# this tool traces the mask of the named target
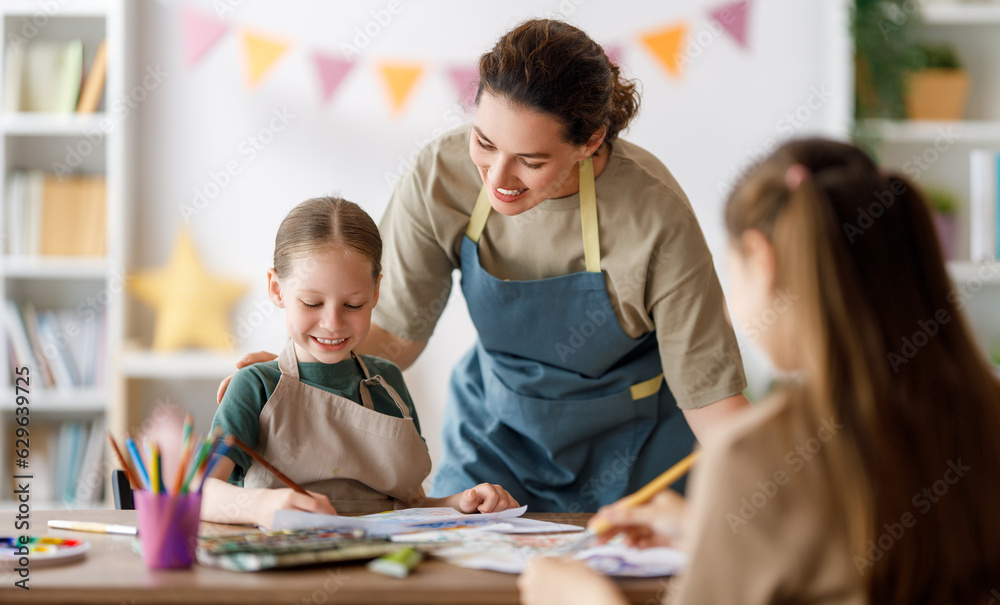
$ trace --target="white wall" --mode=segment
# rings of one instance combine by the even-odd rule
[[[525,18],[566,15],[599,42],[623,45],[625,71],[642,82],[644,108],[625,137],[647,148],[663,160],[689,194],[724,278],[721,208],[727,186],[754,155],[766,153],[780,138],[816,133],[844,133],[852,94],[847,67],[846,16],[829,0],[755,0],[750,7],[747,51],[726,34],[712,34],[707,13],[726,1],[676,0],[670,2],[575,0],[476,2],[451,0],[420,4],[402,0],[402,9],[356,58],[357,63],[333,98],[323,105],[309,53],[316,48],[337,54],[388,0],[348,2],[229,0],[236,7],[222,18],[234,28],[192,69],[183,64],[177,2],[163,1],[141,3],[134,26],[134,76],[137,83],[148,66],[159,66],[168,74],[137,109],[134,212],[131,221],[132,270],[164,263],[178,228],[184,224],[179,210],[233,160],[242,170],[189,224],[209,270],[247,281],[253,288],[235,313],[234,322],[250,319],[256,308],[269,309],[264,287],[275,231],[286,211],[306,198],[332,191],[359,203],[378,219],[392,191],[385,178],[434,134],[457,123],[456,94],[444,70],[453,64],[472,64],[505,31]],[[473,333],[460,293],[455,295],[425,353],[407,375],[435,461],[439,452],[438,430],[450,366],[472,343]],[[292,48],[258,89],[248,92],[242,83],[242,58],[235,31],[241,26],[290,39]],[[683,19],[691,28],[693,58],[681,80],[671,79],[640,44],[638,34]],[[429,67],[402,114],[391,116],[373,65],[382,58],[419,60]],[[277,351],[284,337],[282,319],[276,310],[265,325],[250,332],[240,349]],[[268,124],[275,110],[295,116],[252,161],[239,147]],[[135,305],[129,332],[149,344],[151,314]],[[208,384],[189,405],[210,416],[215,386]],[[763,367],[758,354],[744,352],[756,389],[762,388]],[[226,0],[190,2],[209,12]]]

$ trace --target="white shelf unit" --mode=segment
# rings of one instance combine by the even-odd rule
[[[975,149],[990,149],[1000,151],[1000,64],[995,60],[1000,54],[1000,3],[955,2],[951,3],[921,3],[922,21],[918,35],[921,41],[952,45],[970,76],[971,84],[965,119],[958,121],[917,121],[865,120],[858,124],[860,132],[874,136],[876,151],[882,164],[902,172],[923,187],[938,187],[954,193],[961,203],[957,216],[958,225],[956,258],[947,265],[956,289],[962,296],[966,313],[984,349],[991,350],[1000,340],[1000,262],[974,262],[970,260],[969,246],[971,217],[969,212],[970,186],[969,153]]]
[[[193,351],[173,353],[158,353],[146,350],[129,350],[124,353],[121,370],[124,377],[131,379],[158,380],[183,380],[187,379],[219,381],[236,371],[236,363],[243,355],[239,353],[217,353],[205,351]]]
[[[922,8],[922,15],[925,23],[935,25],[1000,25],[1000,5],[983,2],[977,3],[966,2],[968,3],[940,4],[924,4]]]
[[[105,107],[124,96],[127,69],[127,0],[70,0],[45,6],[33,0],[4,0],[0,7],[3,41],[0,45],[0,83],[5,82],[7,42],[16,39],[32,41],[82,39],[84,48],[83,65],[88,72],[98,44],[106,40],[107,70],[99,111],[89,115],[10,112],[0,106],[0,233],[7,234],[7,181],[13,170],[53,170],[53,162],[65,162],[68,147],[87,139],[93,149],[73,168],[75,173],[101,175],[105,177],[105,256],[96,257],[9,256],[6,245],[0,246],[0,299],[31,303],[39,310],[69,310],[69,316],[80,325],[93,320],[90,310],[102,309],[105,316],[101,334],[103,342],[97,387],[43,388],[37,368],[33,368],[29,400],[31,424],[40,438],[47,431],[49,443],[58,439],[58,425],[66,421],[104,419],[106,427],[120,434],[122,424],[116,375],[123,327],[124,229],[130,175],[127,150],[129,121],[105,112]],[[11,383],[12,361],[8,355],[6,328],[0,354],[0,421],[1,443],[11,444],[16,393]],[[9,503],[12,496],[9,482],[13,447],[4,447],[0,454],[0,508]],[[108,478],[107,454],[99,472]],[[56,460],[49,460],[47,473],[54,473]],[[53,479],[36,474],[35,482]],[[29,457],[29,463],[44,453],[40,451]],[[59,335],[72,338],[69,329]]]

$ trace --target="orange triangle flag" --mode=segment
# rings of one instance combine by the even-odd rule
[[[390,99],[390,103],[393,113],[400,113],[413,87],[424,71],[424,65],[408,64],[396,64],[382,63],[379,68],[387,86]]]
[[[279,58],[283,55],[290,45],[283,40],[258,35],[243,30],[240,34],[244,51],[245,61],[245,79],[247,88],[253,88],[260,84],[265,74]]]
[[[683,24],[672,25],[662,29],[642,35],[641,40],[666,69],[669,74],[675,77],[680,77],[684,57],[681,53],[688,31],[688,25]]]

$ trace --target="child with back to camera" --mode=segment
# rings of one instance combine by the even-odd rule
[[[399,368],[389,361],[352,352],[369,332],[372,309],[378,302],[382,245],[376,225],[360,207],[341,198],[325,197],[308,200],[294,208],[281,223],[275,240],[274,267],[267,271],[269,296],[275,305],[285,310],[289,341],[277,360],[244,367],[234,376],[215,416],[213,426],[233,434],[310,493],[305,495],[290,490],[238,448],[230,448],[205,484],[202,517],[209,522],[252,523],[269,528],[275,510],[291,509],[330,514],[338,512],[380,512],[400,505],[451,506],[463,512],[493,512],[519,505],[500,485],[484,483],[442,499],[425,498],[421,485],[431,469],[430,457],[420,433],[417,416]]]
[[[946,269],[925,198],[907,179],[881,171],[865,153],[848,144],[814,139],[788,142],[752,171],[731,195],[726,208],[732,316],[737,325],[750,326],[786,294],[791,301],[756,339],[777,367],[794,378],[707,445],[690,486],[690,506],[678,495],[666,491],[647,505],[631,509],[612,505],[599,513],[637,546],[681,544],[690,551],[690,563],[668,595],[671,603],[995,604],[1000,580],[1000,449],[1000,383],[969,330]],[[523,603],[624,603],[617,586],[574,561],[538,558],[520,579]],[[903,354],[903,348],[921,329],[929,336],[916,354]],[[862,211],[876,217],[868,228],[857,227]],[[870,210],[881,203],[881,217]]]

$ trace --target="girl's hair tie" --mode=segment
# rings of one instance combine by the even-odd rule
[[[809,174],[808,168],[802,164],[797,163],[789,166],[785,174],[785,183],[789,190],[793,191],[799,187]]]

